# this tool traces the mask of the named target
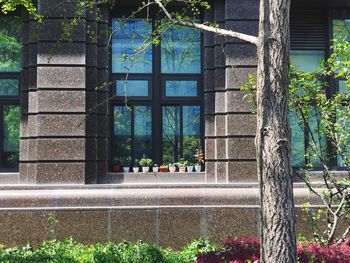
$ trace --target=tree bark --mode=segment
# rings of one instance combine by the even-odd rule
[[[256,141],[258,172],[260,187],[260,212],[261,258],[263,263],[273,263],[296,262],[296,247],[295,216],[293,194],[292,172],[290,154],[290,134],[288,102],[289,67],[289,22],[290,0],[260,0],[260,9],[259,39],[258,48],[257,95],[257,130]]]

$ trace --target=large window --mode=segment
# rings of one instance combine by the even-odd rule
[[[201,134],[202,127],[201,65],[201,33],[195,30],[177,26],[168,27],[162,33],[154,34],[155,23],[165,23],[164,19],[158,21],[141,18],[134,18],[123,20],[121,15],[117,15],[112,20],[112,91],[111,109],[113,113],[112,125],[113,129],[112,138],[111,158],[130,158],[134,160],[145,157],[150,158],[157,164],[175,162],[182,158],[192,161],[195,149],[200,147],[202,139]],[[153,44],[152,38],[159,40],[159,43]]]
[[[18,169],[19,149],[19,128],[20,118],[19,95],[19,80],[21,68],[20,63],[20,56],[21,48],[20,33],[21,35],[20,18],[17,16],[8,15],[4,16],[0,16],[0,134],[1,138],[0,143],[0,152],[1,156],[0,161],[0,171],[14,170]]]
[[[329,28],[333,29],[329,33],[329,37],[325,37],[328,30],[326,21],[328,17],[324,17],[324,24],[320,21],[304,25],[301,27],[295,27],[294,32],[292,25],[291,46],[291,63],[297,65],[300,70],[306,72],[312,72],[318,69],[320,64],[327,56],[331,51],[329,48],[333,38],[350,41],[350,11],[343,10],[333,10],[333,19],[329,20],[331,24]],[[320,117],[317,112],[312,112],[308,121],[312,133],[308,132],[295,114],[291,112],[290,116],[290,120],[292,132],[292,164],[296,167],[301,167],[306,164],[310,164],[316,169],[322,165],[319,158],[315,156],[311,146],[312,141],[311,138],[313,135],[313,140],[317,142],[317,148],[320,149],[324,156],[329,156],[330,165],[336,168],[342,168],[344,165],[339,157],[334,156],[332,153],[333,149],[331,144],[327,142],[326,136],[319,132],[319,128],[317,124]],[[329,81],[327,93],[329,97],[336,92],[346,92],[347,88],[343,79],[334,79]],[[312,38],[305,36],[305,28],[311,27],[312,31],[310,34],[315,34]],[[299,31],[302,28],[303,32]]]

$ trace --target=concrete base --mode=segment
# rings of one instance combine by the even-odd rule
[[[125,239],[131,241],[142,240],[168,247],[179,249],[194,238],[208,238],[215,242],[219,242],[229,235],[258,235],[258,193],[257,184],[245,184],[158,184],[82,185],[0,185],[0,243],[9,246],[24,245],[29,242],[35,246],[44,240],[52,238],[63,239],[71,237],[80,242],[89,243],[110,241],[119,242]],[[307,189],[301,185],[296,185],[294,193],[298,211],[301,204],[308,201],[317,207],[321,204],[318,199],[310,195]],[[298,217],[299,233],[310,233],[310,226]],[[53,225],[48,224],[48,217],[51,212],[59,222]]]

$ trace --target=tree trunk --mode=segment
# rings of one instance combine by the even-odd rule
[[[292,175],[290,155],[290,135],[288,102],[289,66],[289,22],[290,0],[260,0],[260,17],[258,50],[257,95],[257,130],[256,143],[259,181],[260,185],[261,224],[260,228],[261,242],[261,261],[265,263],[275,263],[296,262],[296,241]]]

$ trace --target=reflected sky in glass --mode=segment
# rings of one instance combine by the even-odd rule
[[[0,96],[17,96],[19,91],[19,80],[17,79],[0,79]]]
[[[325,56],[324,51],[306,50],[291,50],[291,56],[290,54],[291,63],[297,66],[300,71],[307,72],[312,72],[316,71],[319,67],[321,62],[325,59]]]
[[[152,26],[151,21],[144,19],[130,19],[124,23],[122,19],[113,19],[112,24],[113,35],[112,38],[112,73],[152,73],[152,49],[151,40]]]
[[[169,81],[166,81],[166,96],[174,97],[194,97],[198,95],[197,92],[197,81],[174,80],[173,80]]]
[[[126,80],[128,81],[123,80],[119,80],[117,81],[116,82],[116,96],[125,96],[125,90],[126,92],[126,96],[132,97],[133,96],[148,96],[148,81],[146,80]]]
[[[201,73],[201,41],[200,32],[194,29],[177,26],[173,26],[173,27],[167,30],[162,34],[161,39],[161,73]]]

